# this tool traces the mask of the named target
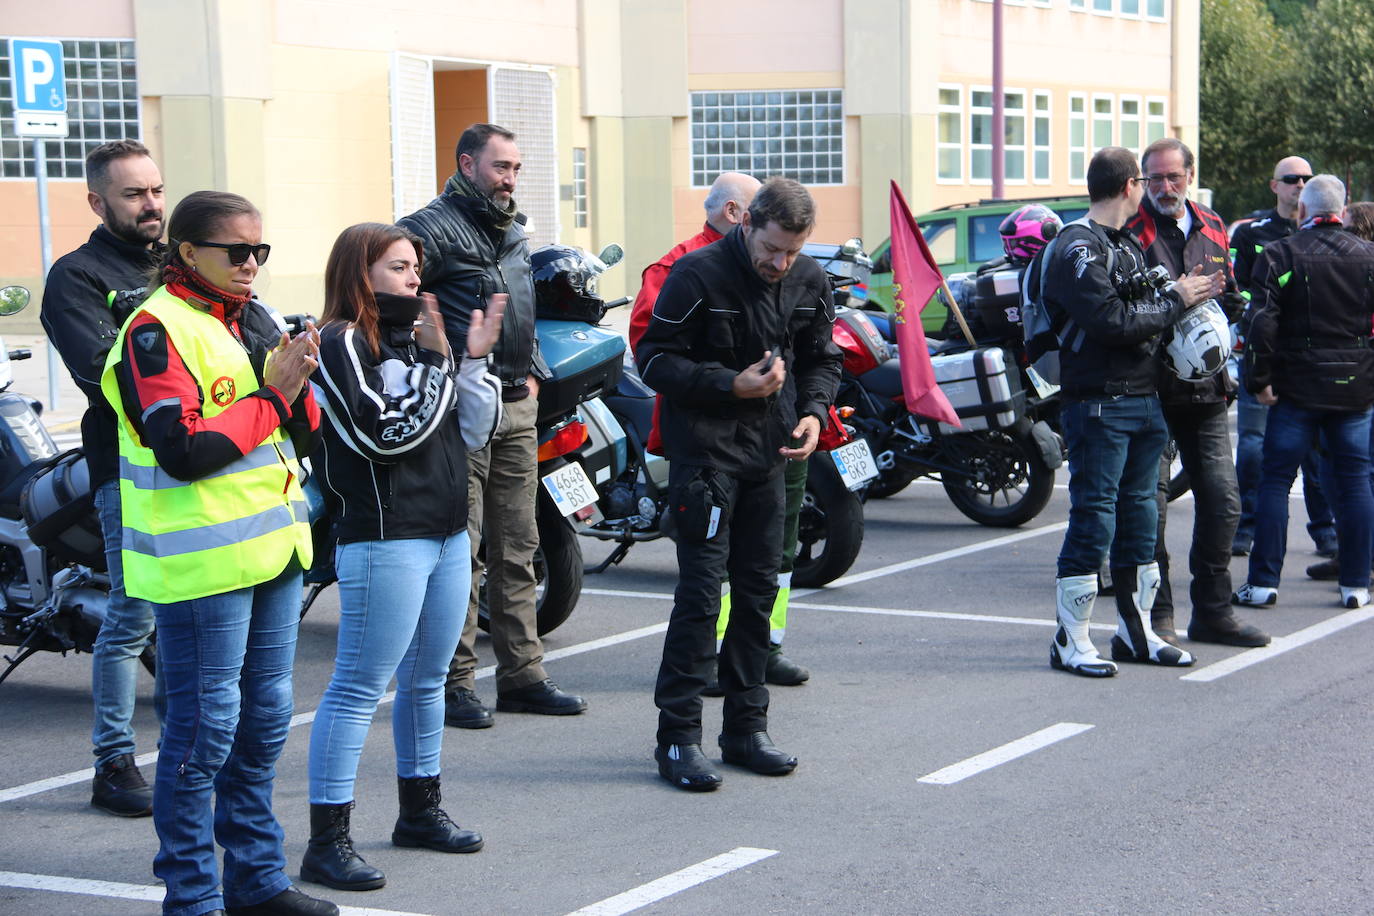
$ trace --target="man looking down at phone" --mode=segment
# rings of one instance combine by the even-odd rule
[[[824,269],[800,252],[815,225],[815,206],[808,192],[794,180],[774,178],[762,185],[739,224],[719,242],[681,256],[666,280],[636,351],[644,380],[662,396],[661,431],[665,453],[671,461],[669,499],[680,573],[655,692],[660,715],[655,755],[661,776],[680,789],[709,792],[722,782],[701,750],[702,691],[716,656],[715,628],[721,581],[728,571],[732,585],[732,621],[719,650],[719,682],[725,697],[720,747],[723,761],[767,775],[786,775],[798,761],[774,746],[767,733],[768,691],[763,682],[769,647],[769,618],[777,590],[784,512],[783,468],[787,460],[804,461],[816,447],[823,417],[838,387],[841,355],[830,339],[835,310]]]

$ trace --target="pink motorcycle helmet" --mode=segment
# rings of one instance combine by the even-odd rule
[[[1053,210],[1041,204],[1029,204],[1014,211],[1003,220],[999,227],[1005,253],[1010,260],[1025,262],[1031,260],[1062,228],[1063,222]]]

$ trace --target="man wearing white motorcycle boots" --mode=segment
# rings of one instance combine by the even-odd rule
[[[1235,389],[1226,368],[1198,381],[1185,381],[1172,371],[1161,372],[1159,395],[1168,429],[1191,481],[1195,505],[1189,561],[1192,611],[1188,634],[1194,641],[1246,647],[1267,646],[1270,637],[1255,626],[1239,621],[1231,609],[1231,550],[1240,513],[1240,499],[1230,437],[1228,399]],[[1217,299],[1229,323],[1239,320],[1245,304],[1230,273],[1229,244],[1224,223],[1214,211],[1186,198],[1195,175],[1193,151],[1176,138],[1163,138],[1148,145],[1140,165],[1147,178],[1145,199],[1126,227],[1141,243],[1149,267],[1163,266],[1174,279],[1195,270],[1223,277],[1224,291]],[[1160,584],[1151,613],[1152,630],[1170,645],[1179,646],[1174,626],[1174,607],[1165,537],[1170,476],[1168,459],[1161,459],[1155,556],[1160,572]],[[1229,329],[1223,339],[1215,341],[1217,352],[1229,354],[1231,343]],[[1122,660],[1130,653],[1113,642],[1113,659]]]
[[[1168,435],[1156,391],[1159,372],[1158,337],[1185,309],[1221,292],[1220,277],[1189,275],[1162,292],[1143,282],[1145,255],[1124,225],[1139,207],[1145,180],[1131,151],[1108,146],[1094,154],[1086,174],[1091,204],[1085,221],[1068,224],[1043,259],[1043,303],[1060,345],[1063,430],[1069,454],[1070,519],[1058,560],[1056,587],[1058,628],[1049,650],[1052,667],[1089,677],[1115,676],[1117,665],[1100,657],[1089,636],[1089,625],[1098,587],[1097,573],[1109,550],[1119,618],[1116,640],[1129,647],[1132,659],[1180,667],[1192,664],[1193,656],[1164,642],[1150,628],[1150,611],[1160,575],[1153,560],[1157,515],[1155,497],[1159,461]]]
[[[776,748],[767,734],[768,691],[764,679],[769,646],[769,618],[777,591],[784,517],[783,465],[786,460],[804,461],[816,447],[823,417],[838,387],[842,356],[831,340],[834,311],[827,274],[815,261],[799,254],[815,223],[815,204],[799,182],[775,177],[761,187],[741,222],[723,240],[680,257],[661,291],[637,350],[644,382],[662,395],[662,439],[671,463],[669,493],[680,573],[655,690],[660,715],[655,754],[660,775],[677,788],[711,791],[722,781],[701,750],[702,693],[713,661],[721,579],[730,573],[734,614],[719,653],[719,680],[725,696],[720,746],[724,762],[767,775],[784,775],[796,768],[796,758]],[[788,373],[795,376],[790,399],[782,394]]]
[[[537,629],[534,554],[539,542],[536,525],[538,379],[544,376],[535,336],[535,298],[524,218],[513,198],[522,159],[513,132],[492,124],[474,124],[464,131],[456,147],[457,169],[438,198],[398,223],[421,238],[424,252],[421,290],[436,295],[453,352],[464,352],[472,309],[486,308],[490,295],[503,293],[509,296],[499,341],[492,353],[492,371],[502,382],[503,419],[487,447],[469,455],[469,531],[474,567],[468,615],[446,682],[446,725],[475,729],[492,726],[494,717],[474,692],[479,581],[478,550],[485,535],[487,596],[492,644],[497,660],[497,711],[573,716],[586,710],[585,701],[556,687],[543,668],[543,647]]]
[[[88,154],[85,167],[89,206],[102,221],[85,244],[56,261],[47,277],[41,313],[43,327],[89,403],[81,425],[88,470],[102,529],[111,585],[106,614],[93,650],[92,687],[94,706],[93,749],[96,760],[91,805],[120,816],[140,817],[152,814],[152,791],[134,762],[135,734],[132,725],[140,657],[155,630],[152,605],[125,594],[120,556],[122,532],[115,414],[100,392],[100,378],[107,355],[125,318],[142,296],[116,298],[119,293],[144,289],[165,248],[160,241],[164,226],[163,182],[158,168],[141,142],[125,140],[101,144]],[[160,690],[156,700],[161,718]]]
[[[628,333],[631,348],[635,349],[648,324],[659,293],[673,265],[681,256],[718,240],[739,223],[761,184],[755,177],[739,172],[724,172],[714,180],[705,198],[706,223],[701,232],[681,243],[643,271],[641,287],[634,303]],[[786,626],[793,556],[796,546],[800,509],[804,496],[808,466],[806,462],[789,462],[785,472],[786,509],[782,562],[779,574],[779,589],[770,620],[770,648],[765,677],[767,683],[783,686],[798,686],[810,679],[810,672],[781,653]],[[730,602],[728,582],[723,587],[720,615],[717,626],[717,647],[718,651],[728,626]],[[658,426],[659,402],[656,398],[653,425],[646,448],[656,454],[662,454],[661,435]],[[704,692],[709,696],[722,696],[717,678],[713,673]]]

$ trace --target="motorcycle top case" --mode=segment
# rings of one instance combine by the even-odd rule
[[[540,383],[538,422],[542,424],[570,413],[582,402],[614,392],[622,373],[622,360],[626,347],[624,338],[616,331],[576,322],[541,319],[536,321],[536,331],[541,355],[549,368],[552,377]]]
[[[937,383],[952,405],[963,424],[962,431],[974,431],[1012,426],[1022,416],[1024,409],[1024,394],[1014,365],[1009,367],[1006,353],[1002,348],[992,347],[930,357]],[[941,433],[953,433],[961,431],[948,424],[939,423]]]
[[[982,273],[976,277],[973,299],[981,323],[990,337],[1022,340],[1023,332],[1020,314],[1021,298],[1020,283],[1022,271],[1016,267]]]

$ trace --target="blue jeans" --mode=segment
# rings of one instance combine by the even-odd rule
[[[154,605],[158,632],[158,666],[164,677],[167,709],[155,783],[153,819],[160,842],[153,872],[167,884],[163,913],[194,916],[219,908],[255,905],[292,885],[284,870],[283,832],[270,807],[275,764],[287,737],[293,709],[292,676],[301,598],[301,568],[294,558],[276,579],[256,586],[183,602]],[[216,840],[224,850],[224,879],[221,893],[214,846]]]
[[[1336,471],[1328,451],[1323,449],[1320,465],[1320,473],[1323,486],[1334,493],[1336,486]],[[1371,492],[1374,493],[1374,418],[1371,422],[1370,452],[1371,460]],[[1338,518],[1342,509],[1337,505],[1332,507]],[[1371,569],[1374,569],[1374,556],[1371,556]]]
[[[122,571],[122,526],[119,480],[115,478],[99,486],[93,496],[101,527],[111,587],[106,613],[93,650],[92,687],[94,705],[93,748],[97,767],[117,756],[135,753],[135,736],[132,724],[140,655],[148,645],[154,631],[154,607],[149,601],[126,596]],[[163,716],[162,680],[159,676],[155,681],[155,705],[160,721]]]
[[[469,537],[466,530],[447,537],[369,541],[340,544],[335,556],[340,592],[340,617],[335,671],[322,699],[311,732],[309,763],[309,795],[311,804],[342,804],[352,801],[358,761],[380,697],[394,674],[398,684],[392,719],[398,776],[408,778],[439,775],[444,717],[444,682],[466,618],[471,572]]]
[[[1244,370],[1242,366],[1240,389],[1237,400],[1237,422],[1236,471],[1241,500],[1241,514],[1233,543],[1248,550],[1253,542],[1257,498],[1261,475],[1263,443],[1269,409],[1244,387]],[[1336,527],[1332,508],[1325,496],[1325,479],[1319,470],[1316,450],[1314,447],[1302,460],[1303,492],[1308,518],[1307,531],[1319,548],[1336,535]]]
[[[1371,530],[1374,502],[1370,482],[1370,439],[1371,411],[1312,411],[1281,400],[1270,411],[1264,443],[1263,474],[1259,491],[1254,547],[1250,558],[1248,582],[1253,585],[1277,588],[1287,545],[1288,498],[1298,467],[1319,432],[1323,436],[1335,473],[1336,496],[1341,508],[1337,518],[1340,566],[1339,584],[1346,587],[1368,587],[1370,579]]]
[[[1060,415],[1069,455],[1069,523],[1058,560],[1058,577],[1096,574],[1110,549],[1112,567],[1145,565],[1153,561],[1158,512],[1155,498],[1161,454],[1169,436],[1158,397],[1150,395],[1065,402]]]

